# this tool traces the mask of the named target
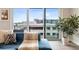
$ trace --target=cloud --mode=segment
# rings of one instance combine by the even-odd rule
[[[42,12],[40,11],[36,12],[38,13],[33,13],[29,14],[29,19],[30,21],[34,21],[34,19],[43,19],[43,10]]]
[[[58,15],[54,13],[47,12],[46,14],[46,18],[49,19],[57,19],[58,17]]]

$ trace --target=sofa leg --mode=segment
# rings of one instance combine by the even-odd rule
[[[18,50],[18,48],[15,48],[15,50]]]

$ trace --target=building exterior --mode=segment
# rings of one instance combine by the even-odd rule
[[[58,40],[59,33],[55,25],[58,21],[58,19],[47,19],[46,22],[46,36],[48,39],[49,40]],[[44,29],[43,20],[41,19],[36,19],[32,22],[29,22],[29,31],[32,32],[36,32],[40,33],[42,38],[44,37]],[[25,20],[24,22],[18,23],[17,22],[14,26],[15,29],[22,29],[26,31],[27,31],[27,22]]]

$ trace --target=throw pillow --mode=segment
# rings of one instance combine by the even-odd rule
[[[5,37],[5,43],[4,41],[5,44],[14,43],[16,42],[16,38],[15,34],[7,34],[3,37]]]

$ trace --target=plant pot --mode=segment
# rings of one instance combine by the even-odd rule
[[[69,35],[64,32],[63,31],[63,36],[62,41],[63,45],[70,45],[70,41],[73,39],[72,35]]]
[[[68,39],[63,37],[62,40],[62,44],[64,45],[68,45]]]
[[[70,43],[73,38],[72,35],[68,35],[68,36],[63,38],[63,45],[70,45],[72,43]]]

